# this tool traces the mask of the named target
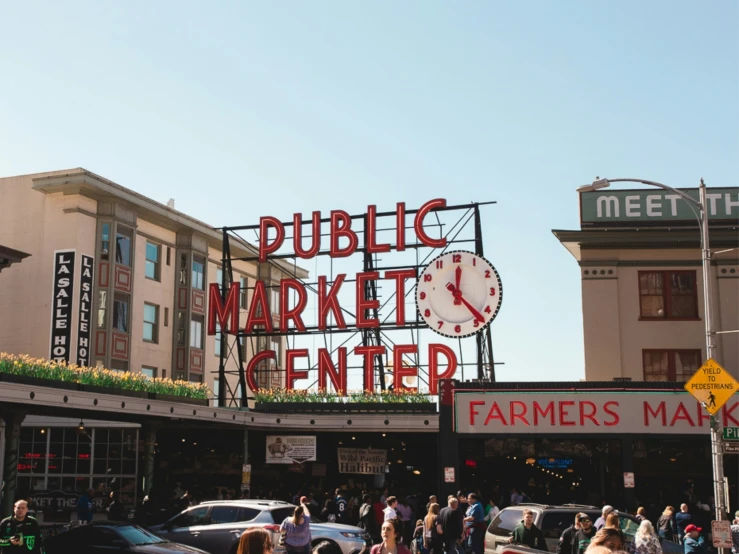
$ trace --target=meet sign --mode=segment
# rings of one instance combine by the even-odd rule
[[[609,434],[706,434],[709,429],[710,415],[697,400],[684,391],[657,392],[627,391],[583,391],[577,392],[501,391],[471,392],[455,391],[455,428],[458,433],[471,434]],[[724,427],[739,426],[739,399],[731,399],[719,410],[718,414]]]
[[[602,190],[580,194],[581,227],[629,226],[634,224],[671,225],[696,225],[696,215],[691,206],[677,195],[661,189],[650,188],[634,190]],[[739,187],[731,188],[708,188],[706,197],[709,221],[715,223],[739,223]],[[699,200],[699,190],[695,188],[680,190],[696,200]]]

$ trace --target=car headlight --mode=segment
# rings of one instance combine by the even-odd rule
[[[348,538],[362,538],[363,533],[351,532],[341,532],[341,535]]]

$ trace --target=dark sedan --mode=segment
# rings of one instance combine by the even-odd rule
[[[143,554],[207,554],[202,550],[181,544],[168,541],[141,527],[127,523],[101,522],[74,528],[67,532],[48,538],[45,542],[46,554],[98,554],[115,552],[120,553]]]

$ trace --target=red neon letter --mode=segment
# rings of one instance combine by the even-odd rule
[[[308,357],[308,349],[286,350],[286,359],[285,363],[286,369],[286,388],[290,390],[294,389],[294,381],[298,379],[308,379],[308,370],[295,370],[294,365],[295,358],[302,357]]]
[[[209,289],[208,322],[207,335],[215,335],[216,331],[216,316],[220,324],[222,331],[235,335],[238,331],[239,305],[238,298],[239,300],[240,287],[239,283],[232,283],[229,290],[224,306],[219,288],[219,284],[211,283]]]
[[[584,426],[586,419],[591,421],[597,426],[601,426],[595,416],[597,412],[597,408],[594,402],[588,401],[581,401],[579,406],[580,416],[580,426]],[[585,408],[589,407],[590,409],[587,414]]]
[[[312,221],[311,234],[312,242],[309,250],[303,250],[302,245],[302,214],[298,213],[294,214],[293,221],[293,233],[294,251],[297,257],[308,259],[313,257],[320,251],[321,234],[320,230],[321,226],[321,211],[314,211],[312,214]]]
[[[404,302],[405,298],[405,280],[409,278],[416,278],[416,271],[413,269],[404,269],[406,270],[387,271],[384,275],[384,279],[395,279],[396,283],[396,325],[401,326],[405,326],[405,306]]]
[[[379,299],[367,300],[365,296],[365,285],[367,281],[371,281],[379,279],[379,272],[363,272],[356,275],[356,325],[357,329],[379,327],[380,323],[378,319],[370,318],[366,318],[366,310],[371,309],[379,309]]]
[[[302,319],[301,314],[305,308],[307,301],[307,296],[303,283],[296,279],[291,278],[287,279],[282,279],[280,285],[280,329],[284,332],[288,332],[289,320],[293,320],[295,324],[295,328],[300,332],[305,332],[306,328]],[[289,309],[289,289],[295,290],[298,296],[296,304],[293,309]]]
[[[417,367],[403,365],[403,354],[417,354],[417,345],[394,345],[393,350],[393,380],[394,390],[398,391],[402,389],[417,389],[417,387],[405,387],[402,381],[403,377],[410,376],[417,376]]]
[[[334,258],[351,256],[356,250],[358,245],[358,238],[355,232],[351,228],[351,218],[347,212],[340,210],[331,211],[330,232],[330,256]],[[344,249],[339,249],[339,238],[342,236],[349,238],[349,245]]]
[[[347,393],[347,347],[338,347],[338,372],[332,361],[330,352],[323,348],[318,350],[318,387],[323,390],[327,388],[327,375],[333,385],[335,390],[338,394],[342,395]]]
[[[327,278],[324,276],[318,276],[318,328],[322,330],[326,330],[327,326],[326,320],[329,311],[333,312],[337,327],[341,329],[345,329],[346,325],[337,297],[337,295],[347,274],[338,274],[328,295],[326,291],[327,287]]]
[[[544,420],[549,415],[550,425],[554,427],[555,423],[554,402],[549,402],[544,410],[541,409],[541,407],[537,401],[533,401],[534,417],[534,425],[538,427],[538,418],[540,414]]]
[[[354,355],[364,355],[364,390],[370,391],[374,391],[374,362],[375,356],[381,356],[386,354],[386,347],[378,345],[376,346],[358,346],[354,348]],[[382,360],[380,357],[380,364],[382,364]]]
[[[443,344],[431,343],[428,348],[429,378],[429,392],[432,396],[438,394],[438,384],[441,379],[448,379],[453,377],[457,368],[456,354],[451,348]],[[447,368],[442,374],[438,375],[438,354],[445,356],[447,360]]]
[[[727,402],[722,409],[723,422],[724,426],[739,426],[739,421],[732,415],[733,413],[739,405],[739,402],[734,401],[729,409],[729,403]],[[703,416],[703,412],[702,408],[699,404],[700,410],[700,424],[702,427],[703,421],[703,417],[707,418],[708,420],[710,416]]]
[[[483,401],[470,401],[469,406],[469,415],[470,425],[473,426],[475,425],[475,416],[479,415],[479,413],[476,409],[476,406],[481,406],[486,403]]]
[[[391,249],[391,245],[387,243],[383,244],[377,244],[376,239],[377,241],[377,207],[374,205],[370,205],[367,212],[365,230],[365,252],[370,253],[378,253],[389,252]]]
[[[613,417],[613,421],[605,421],[604,424],[606,426],[617,426],[620,422],[620,416],[615,412],[610,410],[610,406],[618,407],[619,403],[616,401],[609,401],[604,404],[604,411],[608,414]]]
[[[666,406],[664,401],[660,402],[656,410],[652,410],[652,408],[648,401],[644,401],[644,426],[647,427],[649,426],[649,416],[655,417],[661,415],[661,421],[662,427],[666,427]]]
[[[280,248],[285,238],[285,230],[283,225],[277,218],[270,216],[260,217],[259,255],[259,262],[266,262],[268,255],[274,252]],[[276,229],[277,233],[275,240],[270,244],[268,241],[268,235],[269,227],[272,227]]]
[[[487,417],[483,425],[488,425],[489,422],[494,419],[499,419],[505,427],[508,425],[497,403],[498,402],[493,402]]]
[[[670,423],[670,426],[673,427],[677,421],[687,421],[690,426],[694,428],[695,424],[689,414],[688,411],[681,401],[678,406]]]
[[[272,332],[272,320],[270,311],[267,300],[265,285],[263,281],[257,280],[255,284],[252,302],[249,309],[245,330],[246,333],[251,333],[255,325],[264,325],[264,331],[268,333]]]
[[[516,420],[520,420],[527,426],[531,425],[526,418],[527,408],[526,404],[521,401],[512,401],[510,404],[510,421],[512,426],[516,426],[515,425]],[[522,412],[519,412],[515,409],[518,407],[522,408]]]
[[[396,251],[405,251],[405,220],[406,208],[404,202],[397,203],[396,220]]]
[[[267,359],[276,359],[276,355],[274,351],[270,350],[265,350],[258,353],[250,359],[247,365],[245,378],[251,391],[256,392],[259,388],[254,375],[255,370],[258,364]]]
[[[441,248],[447,246],[447,239],[443,237],[439,239],[433,239],[426,234],[423,225],[423,221],[428,212],[435,208],[441,208],[446,207],[446,200],[442,199],[436,199],[428,202],[422,206],[416,214],[414,222],[414,226],[416,234],[420,242],[427,246],[435,248]]]
[[[574,426],[576,421],[566,421],[565,417],[569,415],[566,409],[570,406],[574,406],[574,401],[559,401],[559,420],[560,426]]]

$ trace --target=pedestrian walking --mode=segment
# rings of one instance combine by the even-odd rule
[[[732,554],[739,554],[739,511],[737,511],[731,525],[732,543]]]
[[[639,507],[637,510],[635,517],[636,520],[641,523],[641,521],[647,519],[646,514],[646,509],[643,507]]]
[[[571,547],[571,554],[581,554],[587,550],[596,533],[592,521],[588,515],[584,513],[580,513],[580,527],[574,536]]]
[[[109,521],[114,521],[123,522],[127,521],[125,510],[123,503],[120,501],[118,493],[116,491],[112,491],[109,496],[109,503],[106,509]]]
[[[444,552],[447,554],[456,554],[458,549],[461,545],[461,541],[463,529],[463,523],[458,510],[458,499],[451,495],[448,500],[448,506],[440,510],[439,516],[439,520],[442,530],[442,541],[444,545]]]
[[[13,509],[13,515],[0,521],[0,554],[39,554],[43,551],[42,544],[42,540],[38,523],[36,519],[28,515],[28,502],[22,499],[15,502]]]
[[[500,511],[495,502],[493,498],[490,498],[487,503],[485,507],[485,516],[484,520],[487,524],[491,523]]]
[[[681,544],[684,539],[685,533],[685,528],[691,523],[692,517],[688,510],[688,505],[684,502],[680,507],[680,511],[675,516],[676,532],[677,530],[678,540]]]
[[[572,554],[572,547],[575,535],[580,528],[580,520],[584,515],[586,519],[589,519],[585,513],[578,513],[575,517],[574,523],[564,530],[559,539],[556,549],[556,554]]]
[[[91,522],[93,517],[93,504],[94,490],[90,489],[81,495],[77,503],[78,524],[83,525]]]
[[[613,507],[609,505],[605,505],[602,509],[602,515],[595,522],[594,527],[596,531],[597,531],[604,527],[606,522],[606,518],[614,511]]]
[[[466,529],[468,533],[467,538],[467,546],[472,554],[483,554],[484,546],[484,536],[486,528],[484,521],[484,510],[476,494],[471,492],[468,497],[468,503],[469,507],[466,511],[464,521]]]
[[[675,528],[674,508],[668,505],[663,512],[658,521],[658,535],[664,540],[673,541],[676,535]]]
[[[381,535],[382,543],[372,547],[370,554],[411,554],[410,550],[401,542],[402,536],[402,522],[397,518],[387,520],[382,524],[381,531]],[[388,506],[390,503],[390,499],[394,497],[388,497]]]
[[[387,507],[383,511],[384,517],[384,521],[386,521],[394,519],[398,519],[398,515],[396,509],[398,505],[398,499],[394,496],[388,496],[387,499]]]
[[[662,549],[660,541],[651,522],[645,519],[641,523],[635,535],[634,545],[635,547],[635,554],[662,554]]]
[[[257,527],[249,529],[241,535],[237,552],[237,554],[270,554],[274,551],[274,546],[271,539],[271,535],[261,527]]]
[[[589,544],[585,552],[589,552],[593,554],[592,551],[601,547],[605,547],[612,552],[623,550],[624,544],[622,533],[618,530],[604,527],[595,534]]]
[[[685,530],[684,549],[685,554],[706,554],[707,550],[707,546],[704,537],[700,535],[703,529],[693,524],[687,525]]]
[[[369,494],[364,494],[363,499],[363,503],[360,507],[359,512],[359,519],[357,525],[357,527],[365,530],[372,538],[374,542],[379,542],[379,527],[377,524],[376,518],[372,504],[372,496]]]
[[[509,539],[509,543],[527,546],[530,548],[544,551],[548,550],[543,532],[533,523],[534,515],[533,511],[528,509],[523,509],[523,520],[513,531],[512,537]]]
[[[340,489],[336,489],[334,502],[336,507],[336,522],[338,523],[347,524],[349,515],[348,508],[348,503],[345,497],[345,493]]]
[[[426,550],[431,554],[444,554],[443,537],[444,532],[439,519],[440,507],[437,503],[430,504],[429,510],[423,521],[423,527],[424,531],[423,538],[423,543]]]
[[[295,506],[293,516],[286,518],[282,523],[280,527],[280,531],[284,536],[284,546],[286,551],[290,554],[307,554],[311,549],[310,513],[306,505]]]
[[[410,547],[414,527],[412,525],[412,521],[414,514],[412,509],[405,498],[404,498],[400,500],[399,499],[396,511],[403,525],[403,542],[406,546]]]

